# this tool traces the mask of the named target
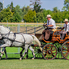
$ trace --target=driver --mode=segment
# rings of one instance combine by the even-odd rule
[[[56,27],[55,21],[51,18],[51,15],[47,15],[46,19],[47,17],[47,24],[42,25],[45,27],[46,26],[47,27],[42,33],[42,39],[48,40],[50,36],[50,32],[51,34],[50,30],[51,32],[53,28],[54,30]]]

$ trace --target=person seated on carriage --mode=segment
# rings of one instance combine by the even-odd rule
[[[47,24],[43,24],[44,27],[48,27],[46,28],[45,29],[42,33],[42,39],[49,40],[52,30],[56,28],[56,26],[55,22],[51,17],[51,15],[47,15],[46,19],[47,17]]]
[[[60,39],[63,40],[66,34],[69,30],[69,26],[68,19],[65,19],[64,21],[65,23],[62,29],[61,30],[60,35]],[[61,31],[64,29],[65,29],[65,31]]]

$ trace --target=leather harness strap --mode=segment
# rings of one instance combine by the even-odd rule
[[[4,39],[9,39],[12,43],[10,47],[12,47],[13,42],[15,41],[23,44],[22,48],[24,45],[25,47],[25,39],[23,35],[23,33],[14,33],[13,32],[15,38],[13,39],[11,39],[7,37],[3,37],[3,35],[6,35],[4,36],[8,35],[9,36],[11,34],[13,34],[9,32],[9,33],[6,34],[1,34],[3,40]],[[21,34],[23,36],[24,42],[20,42],[15,40],[16,38],[16,34]]]

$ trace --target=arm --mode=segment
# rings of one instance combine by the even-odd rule
[[[62,31],[65,27],[64,27],[60,30]]]
[[[48,25],[48,27],[53,27],[53,25]]]
[[[55,21],[51,19],[49,22],[48,28],[49,27],[53,27],[55,25]]]

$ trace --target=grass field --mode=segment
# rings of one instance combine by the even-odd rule
[[[69,69],[69,61],[68,60],[60,59],[51,60],[37,59],[32,60],[30,59],[24,59],[20,61],[19,59],[10,59],[6,60],[2,59],[1,61],[0,59],[0,69]]]
[[[32,53],[29,53],[29,58],[28,59],[24,59],[20,61],[19,58],[20,58],[20,54],[15,54],[13,53],[18,53],[18,48],[13,48],[15,47],[10,48],[12,47],[7,47],[6,50],[7,48],[8,58],[7,60],[3,59],[5,58],[5,54],[0,61],[0,69],[69,69],[69,61],[64,59],[59,59],[49,60],[45,60],[42,58],[43,59],[38,58],[40,59],[33,59],[35,60],[30,59],[32,58]],[[20,50],[21,50],[21,49],[20,48]],[[11,53],[11,54],[10,55],[10,53]]]

